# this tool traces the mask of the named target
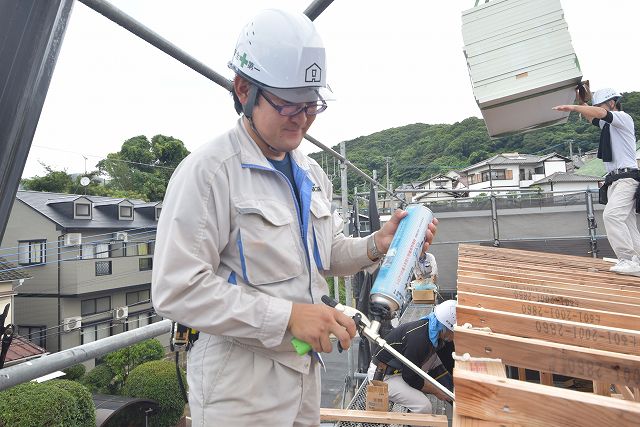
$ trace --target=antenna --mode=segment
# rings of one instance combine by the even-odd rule
[[[84,187],[86,187],[90,182],[90,178],[89,178],[85,176],[80,179],[80,184]]]

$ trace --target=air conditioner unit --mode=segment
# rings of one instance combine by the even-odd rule
[[[65,318],[63,321],[63,331],[66,332],[70,332],[77,329],[81,328],[82,324],[82,317],[78,316],[77,317],[73,317]]]
[[[116,232],[114,238],[118,241],[128,242],[128,236],[127,232]]]
[[[128,306],[122,306],[124,307],[119,307],[113,310],[113,318],[114,320],[123,321],[127,319],[128,315]]]
[[[81,245],[82,241],[82,234],[80,233],[68,233],[64,235],[64,245],[67,246],[77,246]]]

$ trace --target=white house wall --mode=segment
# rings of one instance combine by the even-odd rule
[[[545,176],[549,176],[557,172],[566,172],[566,162],[563,160],[555,160],[551,161],[545,161],[544,164],[544,168]]]

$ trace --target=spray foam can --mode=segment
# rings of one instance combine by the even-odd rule
[[[405,285],[410,282],[416,262],[420,255],[426,236],[428,224],[432,222],[433,214],[431,210],[421,205],[411,205],[407,207],[408,215],[403,218],[400,223],[385,257],[371,291],[370,300],[372,304],[380,304],[388,308],[391,312],[395,312],[407,302],[408,296]]]

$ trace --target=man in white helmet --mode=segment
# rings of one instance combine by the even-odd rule
[[[451,351],[444,351],[448,343],[452,342],[454,338],[453,330],[456,323],[456,300],[448,300],[436,306],[430,314],[416,321],[404,323],[395,328],[383,338],[396,350],[446,387],[453,391],[453,385],[451,373],[444,367],[452,362],[452,356]],[[406,407],[409,411],[417,413],[432,413],[432,405],[427,395],[432,394],[441,400],[450,401],[449,397],[429,382],[425,380],[381,347],[377,347],[372,351],[373,357],[368,373],[369,379],[376,379],[385,381],[388,385],[389,401]]]
[[[630,115],[623,111],[620,103],[621,95],[613,89],[607,88],[596,91],[592,96],[592,107],[583,102],[579,105],[562,105],[553,108],[562,111],[576,111],[601,129],[600,142],[597,156],[603,160],[607,173],[604,186],[601,190],[601,202],[606,204],[603,216],[608,239],[618,259],[617,264],[611,267],[611,271],[621,274],[640,276],[640,233],[637,226],[636,217],[637,207],[640,201],[639,174],[636,158],[636,143],[634,123]]]
[[[373,264],[388,249],[399,222],[407,213],[399,210],[381,230],[366,238],[346,238],[342,233],[342,220],[331,214],[332,184],[319,165],[298,150],[301,140],[319,113],[325,110],[331,94],[326,85],[325,50],[312,22],[302,14],[265,9],[242,29],[230,65],[236,74],[232,85],[236,109],[242,114],[234,128],[190,154],[174,172],[168,187],[158,226],[152,283],[153,303],[157,313],[199,331],[199,336],[188,355],[189,405],[194,426],[296,426],[319,425],[320,387],[319,352],[331,352],[330,334],[334,334],[345,349],[357,330],[352,319],[321,303],[320,298],[329,291],[323,275],[350,275]],[[314,350],[300,357],[291,342],[294,337],[310,344]],[[435,228],[433,224],[426,239],[431,242]]]

